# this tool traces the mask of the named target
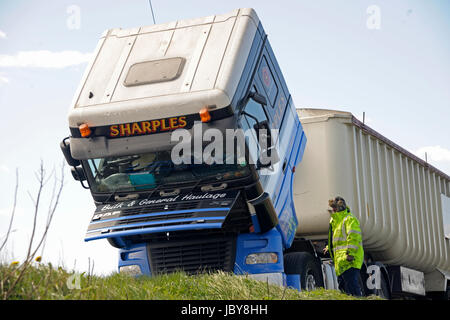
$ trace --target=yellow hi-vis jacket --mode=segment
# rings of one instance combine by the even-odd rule
[[[336,275],[338,276],[350,268],[354,267],[355,268],[360,269],[362,265],[364,256],[362,241],[362,236],[359,221],[348,209],[339,212],[333,213],[330,220],[330,226],[328,238],[328,250],[335,266]],[[347,255],[350,255],[354,257],[353,261],[347,261]]]

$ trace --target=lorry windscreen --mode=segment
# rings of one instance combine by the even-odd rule
[[[250,175],[250,169],[246,163],[236,164],[224,164],[212,164],[209,165],[205,163],[195,164],[174,164],[171,160],[171,155],[170,151],[161,151],[142,154],[110,157],[98,159],[88,159],[88,164],[90,185],[93,192],[125,192],[150,190],[160,186],[169,185],[173,185],[190,182],[196,183],[200,180],[211,183],[215,183],[226,180],[241,178]]]

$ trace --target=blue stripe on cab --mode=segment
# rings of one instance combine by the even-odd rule
[[[166,224],[170,223],[189,222],[200,220],[223,220],[226,218],[224,217],[195,217],[193,218],[177,219],[161,221],[156,221],[127,224],[115,226],[100,228],[88,231],[87,234],[100,231],[101,230],[105,230],[109,229],[110,230],[128,228],[138,227],[142,226],[157,225],[162,223]]]
[[[91,222],[90,225],[112,221],[117,221],[131,219],[148,217],[162,215],[166,215],[182,213],[195,212],[200,212],[221,211],[228,211],[231,209],[229,208],[206,208],[204,209],[191,209],[181,210],[166,212],[159,212],[146,214],[142,214],[126,216],[115,218],[100,220]]]
[[[200,224],[192,224],[171,226],[157,227],[140,229],[136,229],[125,231],[114,232],[113,234],[109,233],[85,238],[85,242],[89,241],[111,237],[129,236],[147,233],[167,232],[176,231],[191,230],[200,229],[220,229],[223,223],[202,223]]]

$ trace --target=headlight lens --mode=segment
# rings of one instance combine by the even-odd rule
[[[268,264],[277,263],[278,261],[278,255],[275,253],[253,253],[255,254],[251,254],[246,257],[246,264]]]
[[[127,274],[133,276],[137,276],[142,275],[142,272],[139,266],[137,265],[131,265],[127,266],[122,266],[119,268],[119,272],[122,273]]]

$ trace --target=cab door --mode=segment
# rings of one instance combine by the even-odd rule
[[[258,66],[256,72],[254,81],[260,93],[266,96],[267,104],[263,107],[269,119],[270,127],[272,130],[273,148],[276,153],[276,160],[271,167],[265,168],[261,168],[259,172],[265,192],[270,194],[274,206],[278,199],[285,169],[287,164],[286,154],[283,150],[279,136],[280,130],[287,101],[272,63],[269,53],[265,47]],[[280,212],[276,207],[278,215]]]
[[[294,106],[279,66],[274,55],[269,43],[267,42],[264,48],[258,71],[259,80],[266,94],[268,102],[266,110],[271,120],[271,126],[278,134],[275,146],[280,160],[275,164],[273,169],[265,183],[264,187],[266,192],[270,193],[273,204],[278,215],[278,219],[279,223],[277,227],[282,237],[283,243],[285,247],[290,247],[298,225],[293,199],[292,189],[294,174],[294,169],[302,155],[305,141],[303,131]]]

